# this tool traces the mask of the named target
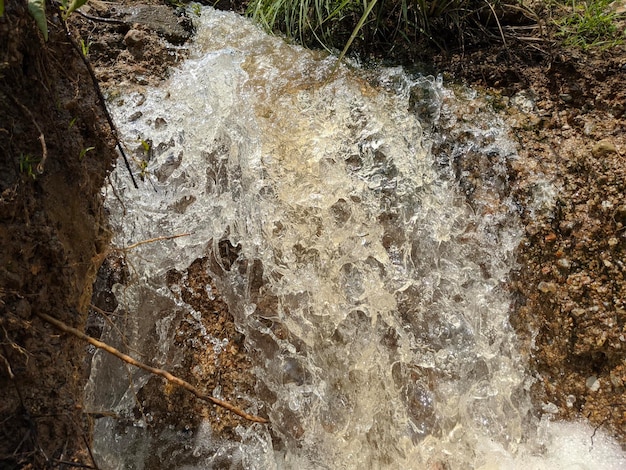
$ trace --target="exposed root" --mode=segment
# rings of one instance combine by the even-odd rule
[[[38,139],[40,142],[42,152],[41,159],[37,165],[36,170],[38,174],[42,174],[44,170],[44,166],[48,155],[46,143],[44,133],[31,112],[28,108],[21,103],[13,96],[11,97],[15,104],[17,104],[29,117],[32,122],[39,133]]]
[[[268,423],[267,419],[247,413],[229,402],[224,401],[202,393],[189,383],[173,375],[169,372],[165,370],[152,367],[134,359],[111,346],[94,338],[87,335],[79,330],[69,326],[63,322],[48,315],[43,313],[36,313],[39,317],[61,330],[89,343],[94,346],[111,354],[125,362],[155,375],[161,376],[170,382],[179,386],[187,390],[203,401],[207,401],[224,408],[243,418],[253,422],[264,423]]]
[[[6,370],[8,375],[11,379],[15,378],[11,365],[8,359],[9,355],[6,347],[7,345],[16,350],[21,354],[25,356],[27,362],[29,356],[27,351],[22,347],[14,342],[10,339],[8,333],[3,325],[0,326],[4,335],[5,340],[1,341],[0,344],[2,346],[4,354],[0,354],[0,360],[3,364]]]

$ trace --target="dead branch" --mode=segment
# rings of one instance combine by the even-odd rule
[[[170,382],[179,386],[187,390],[203,401],[207,401],[224,408],[236,414],[241,417],[253,422],[264,423],[268,423],[267,419],[247,413],[230,403],[202,393],[189,383],[173,375],[169,372],[165,370],[152,367],[134,359],[111,346],[94,338],[87,335],[79,330],[69,326],[63,322],[44,313],[36,313],[39,317],[61,330],[89,343],[94,346],[111,354],[125,362],[155,375],[161,376]]]

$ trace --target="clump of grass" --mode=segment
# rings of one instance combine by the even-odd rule
[[[362,3],[348,0],[252,0],[248,7],[248,14],[269,31],[282,31],[287,37],[295,39],[309,46],[313,40],[323,47],[334,46],[338,25],[348,18],[348,22],[357,16],[362,8]]]
[[[21,154],[19,158],[19,168],[20,172],[29,178],[32,178],[33,180],[37,179],[36,166],[41,162],[41,158],[33,156],[29,154]]]
[[[608,48],[623,43],[626,36],[624,30],[620,30],[617,24],[621,16],[610,9],[613,0],[586,0],[580,1],[572,0],[568,4],[572,11],[556,22],[559,28],[558,36],[563,37],[565,45],[579,47],[585,50],[593,47]]]
[[[461,48],[467,39],[482,40],[488,37],[498,39],[500,35],[490,33],[498,22],[494,15],[501,0],[305,0],[251,0],[247,13],[269,31],[279,31],[307,46],[321,46],[327,49],[341,49],[352,40],[371,49],[372,44],[376,44],[379,51],[385,53],[399,44],[413,48],[426,43],[445,49],[449,46]]]

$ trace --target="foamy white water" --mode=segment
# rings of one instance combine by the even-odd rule
[[[109,203],[118,246],[169,234],[192,232],[193,236],[172,240],[163,245],[144,245],[128,255],[142,282],[123,289],[124,308],[137,314],[126,333],[135,348],[150,352],[154,362],[163,361],[176,329],[169,307],[192,309],[173,299],[163,280],[168,269],[183,269],[223,238],[239,246],[248,268],[213,273],[249,345],[259,383],[255,412],[268,415],[272,424],[237,429],[242,440],[228,443],[215,438],[206,424],[181,444],[181,452],[193,453],[197,468],[229,468],[357,469],[361,468],[446,469],[610,469],[626,468],[626,460],[616,443],[582,423],[555,423],[535,418],[528,395],[529,380],[508,317],[511,300],[504,286],[522,233],[514,205],[505,198],[506,161],[517,157],[503,126],[491,115],[475,123],[456,123],[476,140],[456,146],[449,158],[463,158],[463,152],[485,152],[491,165],[471,206],[442,155],[432,156],[430,148],[437,125],[425,135],[421,119],[436,125],[440,112],[449,113],[451,92],[434,79],[407,76],[400,68],[368,71],[342,69],[328,80],[334,58],[285,44],[237,16],[205,8],[189,58],[163,87],[124,97],[113,109],[126,142],[151,141],[154,152],[140,190],[133,189],[122,165],[115,173]],[[145,459],[156,450],[144,422],[131,423],[123,434],[108,417],[96,422],[94,449],[103,468],[145,468]],[[98,353],[87,394],[95,409],[112,409],[123,416],[134,404],[125,369]],[[178,468],[175,457],[164,455],[162,468]],[[144,385],[148,377],[138,371],[134,387]]]

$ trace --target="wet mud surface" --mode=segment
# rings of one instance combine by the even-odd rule
[[[82,411],[82,399],[85,344],[60,332],[38,317],[39,313],[47,314],[79,329],[85,328],[93,280],[111,241],[99,191],[116,158],[113,139],[91,78],[79,53],[66,39],[66,34],[59,23],[50,23],[47,46],[21,2],[10,2],[0,20],[0,41],[3,45],[0,57],[0,281],[0,467],[43,469],[79,460],[91,463],[86,446],[90,431],[89,421]]]
[[[625,308],[626,190],[626,90],[623,85],[626,78],[626,49],[621,46],[605,52],[561,51],[553,57],[544,57],[536,64],[498,62],[484,50],[450,62],[449,73],[475,86],[483,87],[493,94],[494,106],[511,126],[513,138],[517,140],[520,159],[511,171],[512,191],[520,208],[526,235],[518,249],[518,269],[513,275],[511,289],[515,297],[510,319],[523,344],[535,381],[532,390],[537,407],[565,420],[588,419],[592,425],[603,428],[626,445],[626,312]],[[529,202],[538,198],[546,200],[545,210],[528,211]],[[541,195],[546,181],[553,185],[554,193]]]

